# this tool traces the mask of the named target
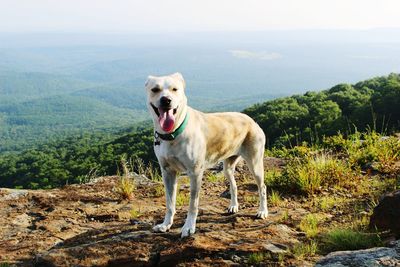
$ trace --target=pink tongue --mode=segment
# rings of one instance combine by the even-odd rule
[[[172,131],[174,127],[175,119],[175,118],[173,114],[173,109],[165,110],[159,109],[160,116],[159,117],[159,122],[161,127],[164,131],[168,133]]]

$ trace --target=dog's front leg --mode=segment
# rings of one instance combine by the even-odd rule
[[[198,211],[200,191],[203,175],[203,171],[200,171],[195,173],[189,174],[190,178],[190,200],[188,214],[184,225],[182,228],[181,233],[181,237],[183,238],[195,233],[197,214],[198,216]]]
[[[156,232],[165,232],[170,229],[171,225],[172,226],[175,213],[176,199],[177,185],[176,172],[162,168],[162,172],[163,180],[165,188],[166,204],[166,212],[164,220],[164,222],[155,226],[153,229]]]

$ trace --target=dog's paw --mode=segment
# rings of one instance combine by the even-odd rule
[[[186,224],[182,227],[181,232],[181,238],[189,237],[189,236],[194,234],[195,232],[195,227],[193,226],[186,226]]]
[[[153,227],[153,229],[154,232],[162,232],[160,233],[166,232],[170,229],[171,225],[159,224]]]
[[[256,217],[262,219],[266,219],[268,215],[268,210],[266,209],[264,210],[259,210],[257,213]]]
[[[237,213],[239,208],[238,205],[231,205],[230,207],[229,205],[228,212],[228,213],[235,214],[233,213]]]

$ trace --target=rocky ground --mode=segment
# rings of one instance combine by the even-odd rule
[[[225,213],[229,203],[229,191],[225,180],[219,174],[211,179],[206,178],[202,188],[199,214],[196,235],[181,240],[179,231],[185,220],[189,188],[187,176],[180,178],[179,194],[180,199],[175,222],[169,233],[153,233],[151,229],[157,223],[163,221],[164,207],[163,185],[136,175],[137,187],[133,200],[122,200],[115,188],[118,182],[119,177],[101,177],[87,184],[66,186],[60,189],[44,190],[24,190],[0,189],[0,261],[3,266],[157,266],[234,266],[253,265],[252,254],[263,252],[263,265],[282,266],[303,266],[314,265],[321,257],[296,257],[291,253],[292,247],[305,239],[305,234],[298,229],[298,223],[311,209],[308,200],[287,196],[279,207],[270,206],[270,214],[267,220],[256,219],[257,203],[257,188],[244,167],[239,167],[238,173],[239,201],[241,208],[239,213],[233,215]],[[331,212],[326,214],[326,224],[340,223],[344,214]],[[283,162],[279,160],[266,158],[265,165],[279,167]]]

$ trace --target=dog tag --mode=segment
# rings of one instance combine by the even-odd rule
[[[160,145],[160,138],[158,132],[155,131],[154,134],[154,146]]]

